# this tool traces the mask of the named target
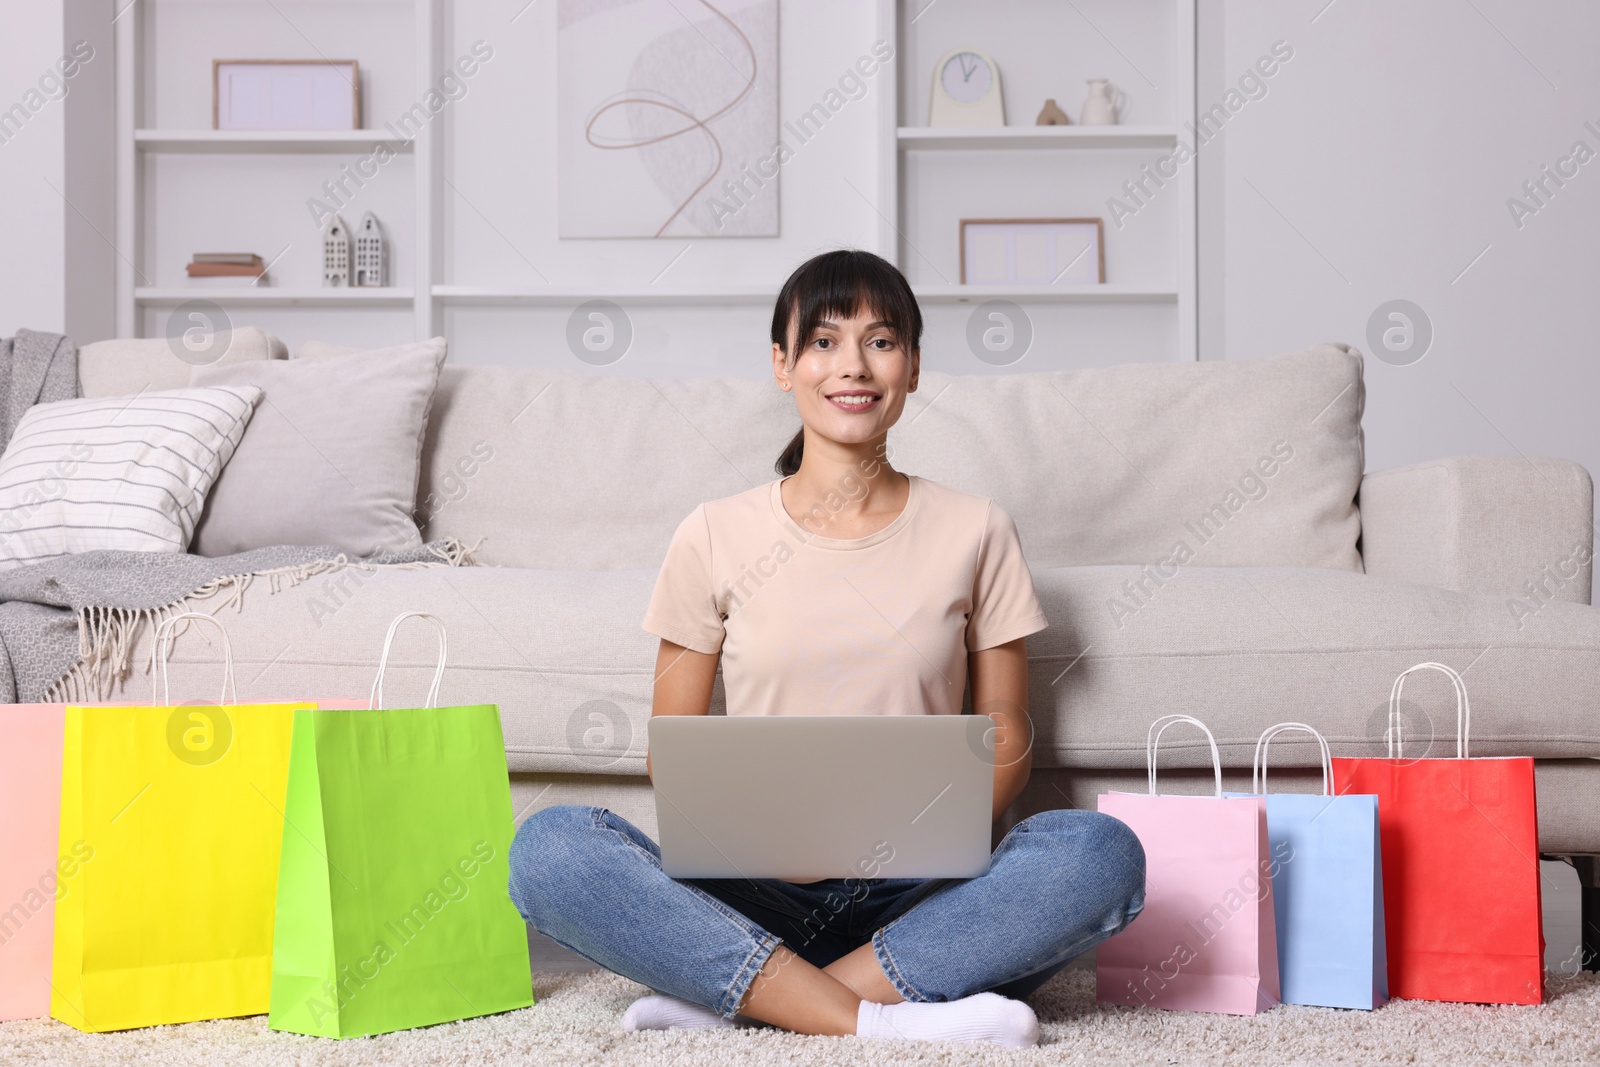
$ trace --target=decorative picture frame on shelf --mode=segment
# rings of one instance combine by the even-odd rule
[[[359,130],[361,118],[360,72],[357,60],[251,59],[213,59],[213,130]]]
[[[985,218],[960,220],[960,283],[964,285],[1092,285],[1105,283],[1103,219],[1097,217],[1083,218]]]

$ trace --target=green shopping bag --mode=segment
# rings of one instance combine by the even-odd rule
[[[407,611],[389,627],[368,710],[300,710],[294,718],[274,930],[269,1028],[331,1038],[370,1035],[526,1007],[533,1003],[526,929],[507,892],[513,814],[498,706],[436,707],[447,652],[444,627],[430,614]],[[383,676],[394,635],[401,622],[412,616],[431,620],[440,630],[438,667],[424,708],[381,710]]]

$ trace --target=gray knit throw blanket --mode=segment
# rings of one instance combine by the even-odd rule
[[[333,546],[272,546],[217,558],[190,554],[103,550],[76,554],[0,572],[0,704],[112,700],[112,685],[129,673],[131,652],[144,627],[153,627],[173,613],[197,609],[193,601],[223,596],[212,611],[236,605],[254,578],[266,579],[271,593],[327,572],[344,568],[461,566],[472,562],[469,548],[452,538],[354,561]]]
[[[26,410],[34,404],[77,398],[80,394],[77,367],[77,348],[71,340],[60,334],[20,329],[15,337],[0,339],[0,451],[5,447]]]

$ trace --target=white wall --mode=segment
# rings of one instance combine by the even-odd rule
[[[603,288],[718,288],[770,284],[775,291],[792,268],[814,252],[842,245],[872,247],[879,220],[871,204],[849,190],[846,181],[869,193],[877,188],[877,96],[894,76],[893,65],[867,80],[867,94],[843,107],[811,140],[795,148],[778,179],[779,237],[712,240],[559,240],[557,230],[556,107],[556,3],[535,3],[514,24],[498,5],[458,5],[444,41],[443,56],[452,61],[481,39],[496,50],[449,113],[445,159],[443,280],[446,284],[488,286],[590,285]],[[663,307],[649,304],[626,307],[635,332],[633,346],[622,360],[595,373],[662,376],[691,374],[770,375],[770,305]],[[859,0],[807,0],[780,3],[778,117],[780,126],[817,102],[877,39],[874,5]],[[571,308],[451,307],[444,318],[455,361],[569,366],[573,358],[560,341]]]
[[[496,51],[473,80],[471,94],[451,107],[445,170],[446,249],[443,266],[448,284],[540,286],[546,277],[562,285],[648,286],[687,245],[689,250],[657,284],[691,288],[761,284],[775,278],[779,283],[800,257],[842,243],[857,244],[876,231],[878,221],[869,204],[849,194],[844,178],[865,189],[876,188],[875,90],[894,73],[890,68],[869,79],[868,95],[847,105],[781,169],[779,181],[780,235],[776,239],[666,240],[560,240],[557,235],[556,108],[556,3],[536,3],[513,25],[499,5],[455,5],[455,20],[445,36],[444,56],[451,61],[481,39]],[[780,125],[816,102],[859,57],[869,52],[876,34],[873,5],[857,0],[806,0],[780,4],[778,117]]]
[[[1202,357],[1250,359],[1328,339],[1357,345],[1367,353],[1365,431],[1369,471],[1460,453],[1566,457],[1600,473],[1600,434],[1593,406],[1600,391],[1593,308],[1600,281],[1600,66],[1600,6],[1572,0],[1446,2],[1201,0],[1199,107],[1207,107],[1277,40],[1289,41],[1295,56],[1271,80],[1269,93],[1232,116],[1218,144],[1202,150]],[[1381,304],[1397,297],[1415,302],[1432,322],[1435,340],[1420,361],[1398,367],[1374,358],[1366,336],[1368,317]],[[1553,167],[1581,140],[1597,155],[1519,227],[1506,204],[1547,164]]]
[[[61,332],[65,327],[64,242],[65,202],[64,159],[65,101],[46,99],[37,82],[62,55],[63,19],[60,0],[8,0],[0,17],[0,112],[19,104],[27,110],[30,90],[43,105],[18,126],[9,122],[0,134],[10,138],[0,145],[0,250],[0,336],[13,336],[19,328]]]
[[[62,275],[65,332],[79,344],[114,337],[116,275],[119,253],[114,243],[116,232],[116,127],[114,19],[126,0],[63,0],[63,51],[93,49],[93,58],[82,65],[72,79],[65,99],[64,164],[65,198],[70,204],[63,217],[63,254]]]
[[[115,226],[113,0],[7,0],[0,10],[0,113],[0,139],[0,248],[0,336],[11,336],[20,328],[66,333],[80,343],[114,335]],[[60,78],[63,58],[87,56],[71,68],[71,77]],[[11,111],[18,104],[27,114]]]

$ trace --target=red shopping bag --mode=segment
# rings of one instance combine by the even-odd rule
[[[1544,1000],[1544,977],[1539,858],[1533,758],[1527,757],[1469,758],[1470,707],[1461,676],[1444,664],[1425,662],[1407,669],[1395,679],[1390,699],[1387,758],[1336,758],[1332,761],[1336,794],[1378,794],[1390,993],[1398,998],[1459,1002],[1537,1004]],[[1405,676],[1422,668],[1439,669],[1450,677],[1458,698],[1456,758],[1404,758],[1401,751],[1399,697]]]

